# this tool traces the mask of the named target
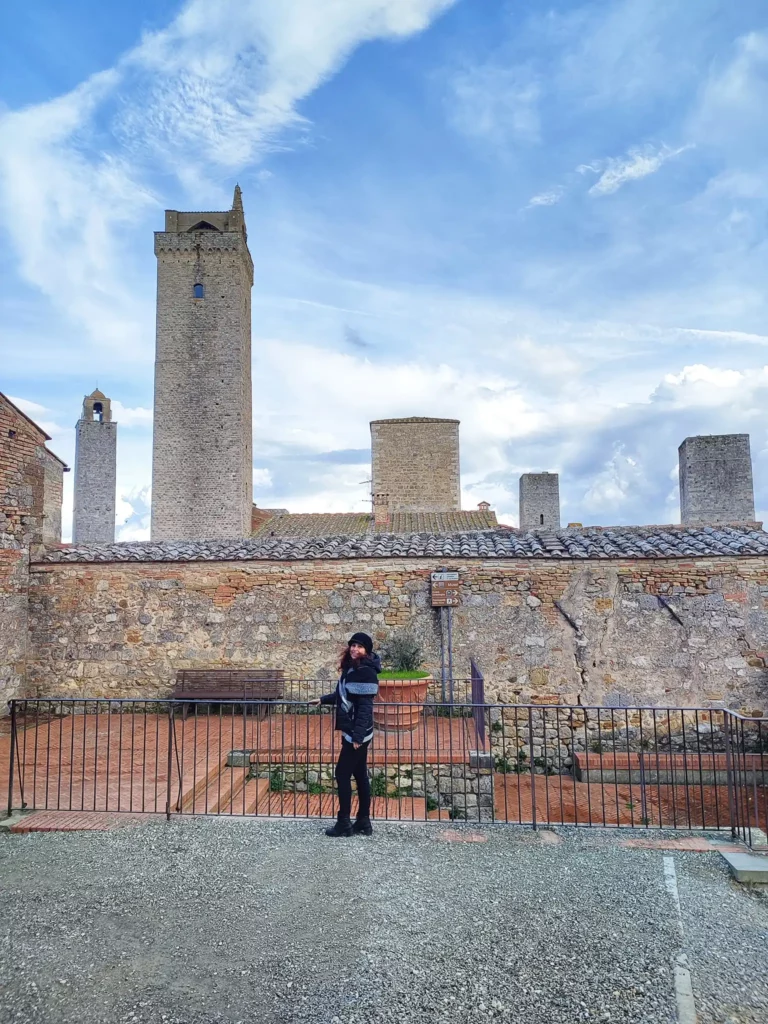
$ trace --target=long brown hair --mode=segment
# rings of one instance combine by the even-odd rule
[[[343,649],[339,657],[338,668],[339,673],[345,673],[352,663],[352,659],[349,648],[349,643]]]

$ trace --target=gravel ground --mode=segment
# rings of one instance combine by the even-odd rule
[[[768,893],[756,888],[746,888],[733,881],[724,862],[720,857],[690,855],[683,859],[676,857],[679,888],[686,950],[690,963],[699,1024],[766,1024],[768,1020]]]
[[[621,847],[628,833],[558,830],[563,837],[513,828],[476,830],[487,842],[446,841],[447,829],[428,825],[382,825],[373,840],[327,840],[312,822],[191,819],[98,833],[36,833],[20,836],[0,835],[2,942],[0,1021],[61,1024],[254,1024],[258,1023],[339,1024],[502,1021],[553,1024],[602,1021],[665,1024],[675,1021],[672,960],[682,945],[663,877],[663,852]],[[696,989],[707,1009],[702,1022],[765,1022],[766,980],[754,969],[764,958],[768,913],[767,901],[733,886],[712,854],[675,854]],[[748,977],[749,1011],[732,1009],[743,1000]]]

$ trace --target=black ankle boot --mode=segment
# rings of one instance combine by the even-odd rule
[[[350,818],[346,817],[346,818],[339,817],[335,825],[325,830],[325,835],[332,837],[349,837],[353,835],[353,830]]]
[[[370,817],[367,816],[363,817],[358,817],[352,826],[352,832],[357,835],[367,836],[371,836],[373,831],[370,819]]]

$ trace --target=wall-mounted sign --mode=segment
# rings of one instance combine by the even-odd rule
[[[431,602],[433,607],[451,607],[458,606],[460,602],[459,595],[459,572],[432,572],[431,577]]]

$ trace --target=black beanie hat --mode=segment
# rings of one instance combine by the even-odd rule
[[[365,649],[367,654],[370,655],[373,649],[373,640],[369,635],[363,632],[355,632],[348,642],[348,646],[354,643],[362,645]]]

